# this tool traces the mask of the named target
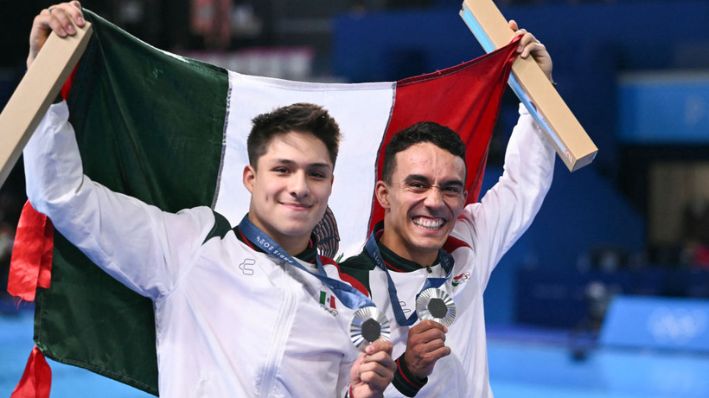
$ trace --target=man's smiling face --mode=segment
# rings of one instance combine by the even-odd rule
[[[320,221],[327,207],[328,199],[331,193],[333,181],[333,166],[326,147],[323,142],[312,134],[294,131],[274,136],[268,144],[265,153],[258,158],[256,167],[246,166],[244,173],[244,184],[251,193],[251,200],[249,218],[253,223],[277,242],[287,251],[304,249],[316,224]]]
[[[424,265],[429,265],[435,261],[438,251],[444,244],[464,206],[466,193],[464,189],[465,171],[465,164],[463,159],[429,142],[421,142],[395,154],[395,165],[389,183],[382,181],[377,182],[377,197],[385,212],[384,220],[385,226],[381,242],[400,256]]]

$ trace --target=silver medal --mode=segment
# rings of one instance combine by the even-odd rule
[[[370,306],[358,309],[354,314],[350,326],[350,335],[352,343],[359,349],[363,349],[369,344],[379,339],[390,340],[390,325],[388,320],[376,307]]]
[[[456,306],[451,296],[443,290],[438,288],[429,288],[420,293],[416,301],[416,312],[420,320],[432,320],[448,327],[454,322],[456,315]]]

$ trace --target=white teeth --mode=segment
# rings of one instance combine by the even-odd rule
[[[441,227],[445,222],[443,219],[439,218],[434,219],[422,217],[416,217],[412,220],[414,224],[422,227],[430,229],[437,229]]]

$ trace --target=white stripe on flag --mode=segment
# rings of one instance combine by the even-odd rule
[[[277,79],[242,75],[229,71],[230,97],[227,124],[226,144],[215,209],[226,217],[235,226],[247,211],[249,194],[242,184],[242,171],[248,160],[246,146],[246,139],[251,128],[251,121],[256,115],[297,102],[307,102],[320,105],[327,109],[339,124],[343,136],[335,172],[335,182],[329,204],[336,217],[341,240],[339,253],[343,253],[346,257],[359,253],[366,237],[374,184],[374,167],[380,143],[390,117],[393,101],[395,83],[332,84],[295,82]]]

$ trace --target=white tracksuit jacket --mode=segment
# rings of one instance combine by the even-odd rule
[[[232,231],[222,238],[205,239],[215,223],[214,213],[207,207],[188,209],[175,214],[163,212],[136,199],[109,190],[84,175],[73,129],[68,122],[68,109],[65,103],[52,105],[24,150],[28,197],[35,209],[49,216],[57,230],[109,274],[136,292],[152,299],[154,304],[160,391],[163,397],[330,397],[344,396],[349,380],[349,370],[358,353],[349,340],[347,330],[351,312],[337,300],[335,312],[318,302],[321,291],[328,296],[332,293],[316,278],[302,271],[275,263],[267,256],[250,248],[239,240]],[[330,276],[338,277],[337,267],[330,265],[325,267]]]
[[[497,183],[485,193],[480,202],[467,206],[455,226],[447,246],[455,261],[451,278],[444,287],[456,302],[457,317],[447,334],[446,343],[453,353],[437,362],[431,375],[416,397],[493,398],[489,383],[484,317],[483,294],[491,273],[503,255],[528,228],[539,210],[552,182],[555,152],[525,108],[520,105],[520,117],[509,140],[505,158],[504,172]],[[386,274],[374,266],[368,274],[370,291],[375,304],[390,318],[394,347],[392,357],[396,359],[405,352],[409,327],[400,327],[396,322],[389,298]],[[421,267],[411,272],[389,272],[397,288],[399,300],[408,318],[415,309],[415,297],[422,287],[427,277],[444,277],[445,273],[440,265],[431,267],[432,273]],[[403,397],[392,383],[386,391],[385,397]],[[369,261],[365,253],[358,256],[360,263]],[[345,272],[350,260],[343,264]]]

